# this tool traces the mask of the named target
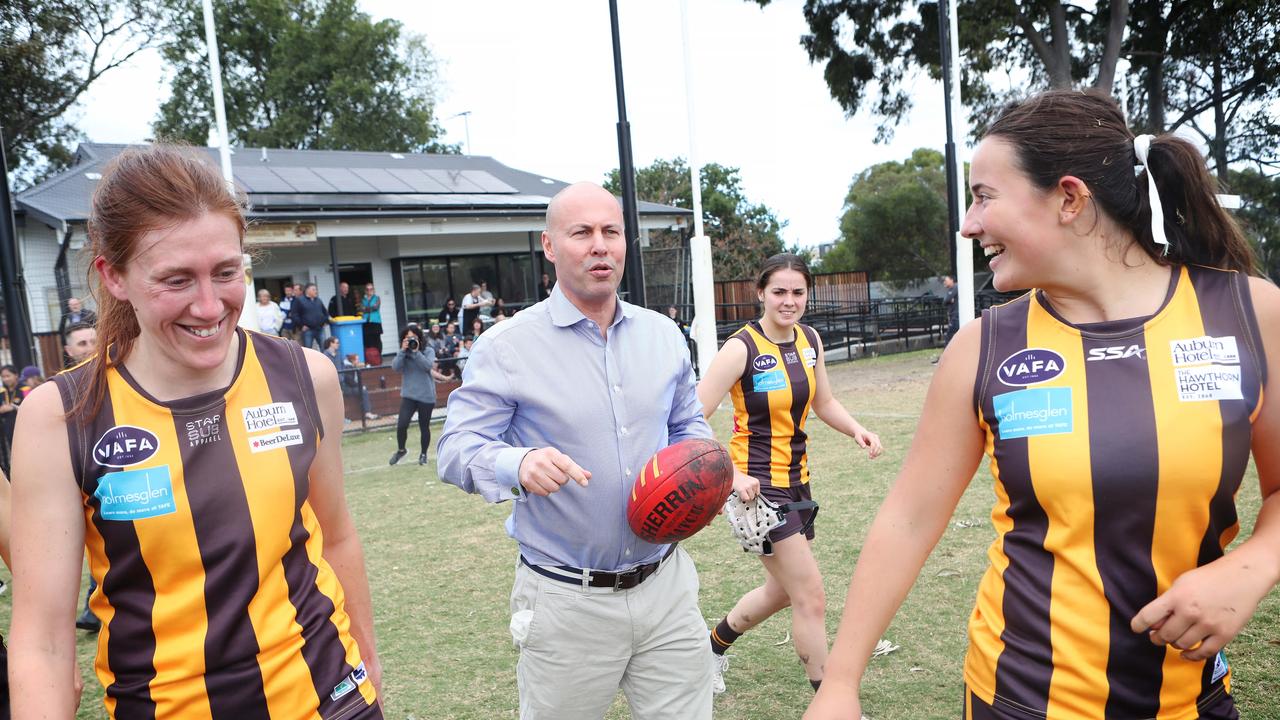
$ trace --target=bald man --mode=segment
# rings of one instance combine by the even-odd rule
[[[697,604],[698,580],[691,558],[675,545],[650,545],[631,532],[624,515],[632,481],[648,459],[661,448],[687,438],[713,436],[702,416],[688,353],[680,330],[663,315],[620,301],[617,295],[626,253],[623,219],[617,199],[598,185],[580,183],[564,189],[549,203],[541,247],[556,269],[557,282],[549,298],[488,329],[475,343],[463,372],[463,385],[450,396],[448,417],[438,448],[440,478],[488,501],[514,503],[505,529],[518,545],[519,559],[511,600],[510,631],[521,652],[516,671],[522,720],[596,720],[604,716],[619,688],[627,695],[633,719],[711,718],[711,658],[704,621]]]

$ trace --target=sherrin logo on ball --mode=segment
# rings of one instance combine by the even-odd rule
[[[763,354],[758,356],[754,359],[752,364],[754,369],[758,371],[766,371],[778,366],[778,359],[773,355]]]
[[[128,425],[118,425],[107,430],[96,443],[93,450],[93,458],[100,466],[123,468],[143,462],[155,454],[159,444],[157,436],[144,428]]]
[[[634,482],[627,509],[628,523],[635,534],[647,542],[658,544],[676,542],[690,537],[708,524],[723,505],[732,489],[733,469],[726,449],[713,439],[690,438],[659,450],[647,463]]]
[[[1010,386],[1027,386],[1052,380],[1062,374],[1066,364],[1063,356],[1052,350],[1041,348],[1028,348],[1014,353],[1004,360],[998,368],[998,376],[1001,382]]]

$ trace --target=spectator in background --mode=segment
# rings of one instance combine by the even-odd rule
[[[329,319],[329,315],[324,305],[318,298],[318,287],[313,283],[308,283],[302,297],[295,297],[292,307],[291,313],[294,319],[295,328],[300,334],[302,347],[322,349],[325,329]]]
[[[22,399],[18,386],[19,376],[18,369],[12,365],[2,365],[0,369],[0,470],[7,474],[9,473],[12,450],[12,444],[18,409]]]
[[[462,344],[458,349],[454,365],[457,377],[460,378],[468,357],[469,357],[473,343],[472,339],[468,338],[463,340]]]
[[[257,303],[254,309],[257,314],[259,331],[268,335],[279,335],[282,328],[285,317],[281,307],[271,299],[270,292],[266,289],[262,289],[257,292]]]
[[[667,315],[681,330],[686,337],[689,337],[690,333],[689,325],[680,317],[678,307],[674,305],[669,305],[667,309]]]
[[[283,288],[283,297],[279,303],[279,307],[284,316],[282,322],[280,334],[284,338],[296,341],[297,337],[293,324],[293,319],[291,315],[291,308],[294,296],[294,286],[290,284],[286,284]]]
[[[411,324],[401,332],[400,349],[393,360],[391,368],[402,373],[401,400],[396,430],[397,449],[389,461],[389,465],[395,465],[408,453],[406,448],[408,426],[414,414],[418,416],[420,443],[419,466],[427,463],[431,437],[429,425],[436,400],[435,381],[447,381],[449,377],[437,371],[435,353],[425,339],[419,326]]]
[[[338,293],[331,297],[327,308],[330,318],[342,316],[356,316],[356,306],[350,295],[350,288],[348,282],[340,282]]]
[[[62,317],[59,326],[59,334],[64,335],[67,328],[76,324],[96,325],[97,317],[94,311],[82,308],[82,303],[78,298],[72,297],[67,300],[67,311]]]
[[[470,328],[475,319],[479,316],[480,310],[488,304],[492,304],[492,300],[486,300],[482,297],[480,284],[475,283],[468,294],[463,296],[461,304],[462,310],[460,326],[464,328]]]
[[[438,358],[446,357],[445,349],[446,345],[446,339],[439,323],[433,323],[425,337],[426,344],[431,348]]]
[[[949,275],[943,277],[943,283],[945,287],[944,304],[947,312],[948,324],[946,339],[947,343],[958,332],[959,328],[958,299],[958,290],[955,279]]]
[[[445,356],[450,357],[454,356],[462,342],[462,338],[459,327],[456,323],[449,323],[445,328],[444,332],[445,346]]]
[[[538,297],[539,301],[547,299],[550,297],[552,289],[555,286],[547,272],[542,273],[540,283],[538,287]]]
[[[357,363],[353,361],[354,355],[343,358],[339,352],[340,340],[336,337],[330,336],[324,342],[323,353],[334,365],[338,373],[342,395],[358,395],[360,399],[361,410],[366,420],[374,420],[378,416],[372,413],[371,403],[366,387],[360,382]]]
[[[493,294],[488,288],[487,281],[482,280],[480,284],[481,286],[480,297],[482,302],[479,311],[480,317],[486,326],[492,324],[494,310],[498,301]]]
[[[460,321],[458,305],[453,298],[447,299],[444,307],[437,317],[437,321],[441,326],[445,326],[451,323],[456,323]]]
[[[39,368],[33,365],[23,368],[19,376],[18,391],[21,398],[25,399],[31,391],[45,381]]]
[[[481,318],[477,316],[472,322],[470,328],[470,333],[466,336],[473,339],[478,338],[483,332],[487,326]]]
[[[381,298],[376,294],[374,285],[371,281],[365,285],[363,296],[360,303],[360,310],[365,322],[363,329],[364,348],[376,348],[381,352],[382,346],[381,336],[383,331],[380,311],[381,305]]]
[[[97,352],[97,330],[93,325],[83,324],[69,326],[63,336],[64,352],[69,360],[68,367],[78,364],[92,356]]]

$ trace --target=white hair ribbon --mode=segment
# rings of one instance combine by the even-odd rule
[[[1145,134],[1134,137],[1134,150],[1139,164],[1135,166],[1135,176],[1141,174],[1145,169],[1148,180],[1149,201],[1151,212],[1151,231],[1154,242],[1163,246],[1163,254],[1168,255],[1169,246],[1164,227],[1163,209],[1153,175],[1150,170],[1148,157],[1151,143],[1155,136],[1149,134]]]

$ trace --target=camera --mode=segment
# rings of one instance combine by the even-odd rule
[[[415,333],[410,333],[408,337],[408,343],[407,347],[410,352],[415,352],[419,350],[420,343]]]

